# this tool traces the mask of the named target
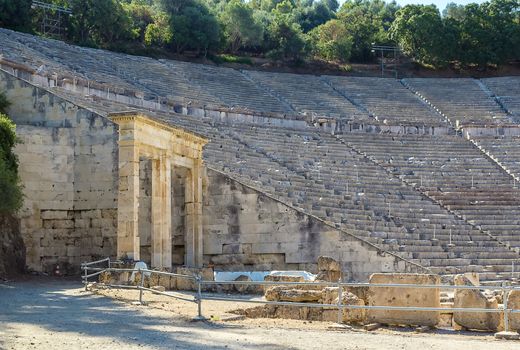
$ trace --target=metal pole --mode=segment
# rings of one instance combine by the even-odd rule
[[[201,304],[202,300],[201,285],[201,277],[199,276],[197,276],[197,286],[198,304],[198,316],[201,320],[203,318],[202,313]]]
[[[342,306],[342,290],[341,279],[342,278],[338,279],[338,306],[337,323],[340,324],[341,324],[343,319]]]
[[[201,289],[202,281],[202,277],[199,275],[196,276],[197,290],[197,295],[196,299],[197,305],[197,316],[193,319],[196,321],[201,321],[205,320],[204,316],[202,314],[202,293]]]
[[[86,265],[83,266],[84,270],[84,278],[85,292],[88,291],[87,286],[87,280],[88,270]]]
[[[140,274],[141,279],[139,288],[140,292],[139,298],[139,302],[142,306],[143,302],[143,297],[144,279],[144,275],[140,267],[139,270],[138,270]]]
[[[384,75],[384,67],[383,58],[384,60],[383,55],[384,51],[385,50],[381,49],[381,76],[383,79]]]
[[[509,327],[508,306],[508,290],[504,288],[505,284],[505,282],[503,282],[503,293],[504,293],[503,297],[504,317],[504,331],[508,333]]]

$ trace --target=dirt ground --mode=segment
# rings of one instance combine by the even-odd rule
[[[191,322],[192,317],[198,312],[195,304],[144,292],[145,306],[132,305],[138,297],[137,291],[103,290],[96,292],[84,292],[77,281],[42,278],[30,278],[23,281],[0,283],[0,349],[204,349],[389,349],[393,350],[410,349],[416,350],[429,349],[455,350],[466,349],[519,349],[520,341],[498,341],[490,334],[439,330],[427,333],[417,333],[412,329],[381,329],[371,332],[359,330],[330,330],[331,323],[273,319],[263,319],[229,320],[229,311],[252,304],[208,301],[203,302],[203,315],[212,319],[205,322]]]

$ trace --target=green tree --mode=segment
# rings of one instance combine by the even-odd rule
[[[287,59],[295,61],[301,60],[306,56],[308,48],[306,38],[302,31],[300,26],[295,20],[292,11],[294,7],[290,1],[286,0],[279,3],[273,13],[273,18],[268,28],[270,40],[272,41],[273,49],[267,54],[271,57],[279,59]]]
[[[389,29],[395,18],[396,11],[399,9],[395,1],[387,3],[381,0],[347,0],[342,6],[338,12],[338,17],[345,25],[352,38],[352,49],[351,56],[353,61],[362,62],[373,60],[372,43],[385,44],[389,44]]]
[[[178,54],[188,49],[197,51],[198,54],[202,53],[206,55],[208,51],[219,49],[220,41],[220,29],[219,24],[214,14],[210,12],[207,6],[201,2],[196,0],[160,0],[161,7],[169,17],[169,23],[171,31],[173,34],[173,44]]]
[[[313,29],[310,34],[314,54],[326,60],[335,60],[343,62],[347,62],[350,58],[352,46],[352,39],[344,23],[339,20],[334,19]]]
[[[438,9],[433,5],[407,5],[398,11],[396,18],[391,27],[390,31],[393,39],[397,41],[405,54],[409,55],[419,62],[439,66],[446,62],[445,36],[444,26]]]
[[[262,23],[257,22],[254,16],[254,10],[250,7],[242,0],[230,0],[225,6],[221,15],[221,21],[224,27],[225,41],[231,53],[235,53],[244,46],[256,46],[261,44],[264,36]]]
[[[128,41],[135,38],[132,35],[130,19],[118,0],[70,0],[70,6],[73,13],[71,24],[72,28],[71,33],[73,40],[81,44],[96,45],[104,47],[111,47],[115,42]]]
[[[149,46],[159,46],[163,47],[171,44],[173,40],[173,34],[170,27],[169,22],[169,18],[164,12],[160,11],[153,15],[153,22],[149,24],[146,28],[144,38],[144,43]]]
[[[31,27],[31,6],[32,0],[0,0],[0,27],[4,27],[16,30],[25,31],[29,31]]]
[[[335,17],[335,14],[328,6],[324,1],[313,2],[310,6],[302,6],[300,3],[295,9],[295,19],[300,25],[304,33],[306,33],[318,26],[325,23],[329,20]]]
[[[141,0],[133,0],[127,3],[123,2],[122,5],[125,12],[126,12],[129,19],[130,29],[132,33],[133,37],[138,38],[139,42],[144,42],[146,33],[147,27],[155,22],[155,13],[154,9],[151,4],[145,1]]]
[[[461,21],[464,17],[465,11],[465,6],[463,5],[459,5],[455,3],[451,2],[453,3],[448,3],[442,13],[444,19],[453,19],[457,21]]]
[[[15,126],[11,120],[4,113],[8,105],[5,95],[0,94],[0,109],[0,198],[3,198],[0,202],[0,212],[12,212],[17,210],[21,207],[23,199],[20,182],[18,174],[18,160],[13,150],[14,147],[18,141],[15,130]]]

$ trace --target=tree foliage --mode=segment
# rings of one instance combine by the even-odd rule
[[[51,3],[70,8],[74,14],[64,19],[69,28],[68,39],[79,44],[141,53],[149,47],[159,47],[179,53],[188,52],[198,54],[264,55],[278,59],[298,61],[311,57],[343,61],[368,62],[376,59],[372,50],[372,44],[399,45],[408,56],[421,63],[436,66],[458,63],[465,66],[500,64],[520,59],[520,0],[490,0],[481,4],[458,5],[450,2],[442,12],[433,5],[408,5],[400,8],[395,1],[373,0],[346,0],[339,7],[339,0],[45,0]],[[0,26],[21,30],[39,30],[34,24],[39,17],[38,10],[31,10],[31,0],[0,0]]]
[[[259,46],[262,42],[264,34],[264,29],[261,22],[257,21],[254,16],[254,10],[242,0],[231,0],[225,5],[220,17],[224,30],[224,34],[227,47],[231,53],[235,53],[240,49],[244,47],[250,47]]]
[[[409,5],[399,10],[390,30],[392,36],[399,44],[404,52],[420,62],[438,65],[445,61],[444,38],[444,26],[438,9],[433,5]]]
[[[21,207],[23,198],[18,173],[18,160],[13,150],[14,147],[18,141],[15,130],[15,126],[4,112],[8,105],[5,95],[0,94],[0,198],[3,198],[0,202],[0,212],[12,212],[17,210]]]
[[[348,62],[350,58],[352,47],[352,39],[345,23],[339,20],[331,20],[313,29],[310,34],[311,35],[312,45],[315,55],[326,60],[332,60],[344,62]]]
[[[0,27],[4,27],[16,30],[26,31],[30,30],[31,24],[31,12],[30,14],[32,0],[0,0]]]

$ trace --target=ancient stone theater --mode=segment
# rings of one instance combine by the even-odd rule
[[[520,178],[520,77],[475,79],[411,78],[403,79],[278,73],[229,68],[133,56],[82,47],[0,29],[0,87],[12,104],[9,111],[22,142],[16,146],[26,202],[19,214],[28,268],[37,271],[53,271],[58,264],[63,271],[78,271],[81,262],[106,257],[144,261],[154,268],[169,269],[176,266],[207,267],[222,271],[316,270],[318,256],[329,256],[340,262],[346,280],[364,281],[375,272],[423,272],[447,275],[478,271],[482,281],[502,280],[513,275],[520,253]]]

